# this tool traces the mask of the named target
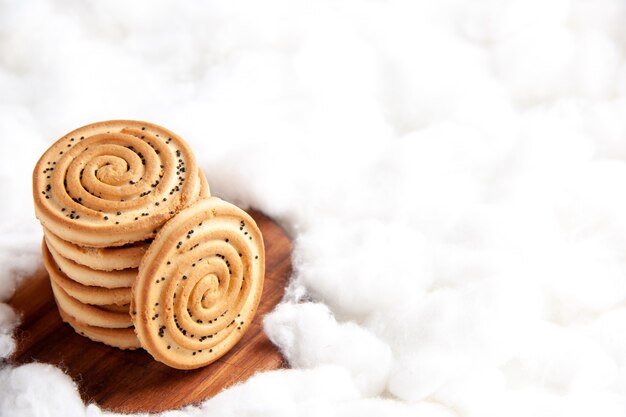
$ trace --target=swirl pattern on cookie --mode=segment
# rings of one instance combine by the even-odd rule
[[[184,210],[165,225],[154,240],[143,259],[132,291],[131,314],[141,345],[156,359],[170,366],[181,369],[191,369],[207,365],[219,358],[238,342],[252,321],[262,293],[265,263],[265,255],[262,235],[253,219],[241,209],[216,197],[200,201]]]
[[[119,246],[152,238],[164,223],[195,200],[201,191],[200,180],[195,158],[188,145],[178,136],[165,128],[146,122],[118,120],[91,124],[80,128],[62,137],[47,150],[38,162],[33,173],[33,193],[36,214],[43,226],[62,239],[82,246],[99,247]]]

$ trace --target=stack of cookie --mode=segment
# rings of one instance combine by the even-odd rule
[[[36,214],[44,228],[43,257],[60,314],[77,332],[93,340],[124,349],[144,348],[156,359],[170,366],[182,369],[192,369],[214,362],[237,343],[251,323],[257,308],[263,288],[265,259],[262,235],[253,219],[241,209],[210,195],[208,185],[188,145],[174,133],[153,124],[133,121],[110,121],[89,125],[73,131],[53,144],[40,159],[33,174],[33,186]]]
[[[136,279],[141,260],[152,240],[164,223],[197,200],[210,196],[208,184],[187,144],[174,133],[153,124],[131,121],[113,121],[89,125],[71,132],[48,149],[38,162],[33,175],[33,185],[36,214],[43,226],[45,238],[42,247],[44,264],[49,273],[54,294],[61,316],[78,332],[92,339],[122,348],[132,349],[140,347],[130,314],[131,289]]]

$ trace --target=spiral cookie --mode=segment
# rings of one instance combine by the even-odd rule
[[[103,343],[107,345],[123,349],[133,350],[141,347],[133,329],[131,328],[118,329],[110,328],[104,328],[87,325],[78,321],[68,313],[59,305],[58,308],[60,314],[63,321],[69,324],[78,333],[94,341]]]
[[[167,223],[157,235],[142,260],[137,278],[132,290],[131,315],[141,345],[156,359],[170,366],[181,369],[191,369],[207,365],[225,354],[242,336],[250,324],[259,302],[263,287],[265,256],[262,235],[253,219],[238,207],[214,197],[196,203],[183,211]]]
[[[44,232],[48,246],[55,257],[58,264],[57,254],[69,261],[88,267],[92,270],[105,271],[120,270],[133,268],[137,268],[150,243],[150,240],[133,243],[118,247],[98,248],[82,246],[71,243],[60,238],[50,231],[44,228]],[[203,173],[199,170],[198,174],[200,180],[198,183],[199,190],[197,199],[209,197],[210,193],[209,185]],[[88,285],[102,285],[100,284],[91,284],[78,280]],[[64,269],[64,271],[73,278],[73,276]],[[132,279],[137,274],[135,269]],[[131,282],[126,286],[130,287],[133,283]]]
[[[144,122],[119,120],[96,123],[82,127],[61,138],[47,150],[38,162],[33,173],[33,193],[36,214],[43,226],[62,239],[83,246],[99,248],[122,245],[153,238],[160,226],[196,199],[201,191],[200,180],[195,158],[188,145],[177,135],[159,126]]]

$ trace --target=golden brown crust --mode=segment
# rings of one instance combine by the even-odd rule
[[[80,246],[64,240],[55,235],[51,232],[44,228],[45,239],[50,247],[55,249],[60,255],[67,259],[90,268],[102,271],[107,271],[120,270],[138,267],[144,254],[149,246],[149,242],[138,242],[121,247],[103,248],[96,248]]]
[[[132,328],[119,329],[103,328],[94,326],[90,326],[79,322],[59,306],[58,307],[59,312],[63,321],[69,324],[79,334],[97,342],[103,343],[110,346],[128,350],[133,350],[141,348],[141,346]]]
[[[203,172],[199,168],[200,191],[198,195],[198,199],[202,199],[206,198],[211,197],[209,184],[207,179]]]
[[[45,243],[45,238],[42,243],[42,252],[44,265],[49,274],[51,281],[60,287],[73,298],[84,304],[101,305],[106,305],[110,304],[123,305],[129,304],[131,296],[131,292],[130,288],[105,288],[97,286],[86,286],[69,278],[59,267],[54,260]]]
[[[156,359],[170,366],[181,369],[191,369],[204,366],[218,359],[237,343],[252,321],[262,293],[265,261],[263,238],[254,220],[242,209],[214,197],[197,202],[173,218],[161,229],[143,258],[133,290],[131,309],[135,329],[143,347]]]
[[[33,193],[36,215],[44,226],[62,239],[81,245],[95,247],[118,246],[151,238],[162,224],[196,199],[200,190],[198,172],[195,158],[186,142],[169,130],[147,122],[123,120],[114,120],[87,125],[67,134],[51,146],[38,161],[33,173]]]
[[[72,297],[53,281],[51,281],[51,284],[56,302],[59,307],[76,319],[79,323],[91,326],[106,328],[128,328],[133,326],[128,309],[124,312],[116,312],[101,308],[97,306],[82,303]]]
[[[136,279],[137,273],[137,268],[133,268],[111,271],[102,271],[93,269],[77,263],[69,259],[65,258],[46,240],[47,247],[58,267],[71,279],[86,286],[95,286],[107,288],[130,288]]]

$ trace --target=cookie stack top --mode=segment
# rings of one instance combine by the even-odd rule
[[[125,120],[118,120],[92,124],[73,131],[61,138],[47,150],[39,160],[33,173],[33,193],[36,214],[44,227],[63,240],[83,246],[96,247],[118,246],[153,238],[164,223],[199,197],[202,187],[203,176],[199,172],[196,160],[187,143],[173,132],[151,123]]]

